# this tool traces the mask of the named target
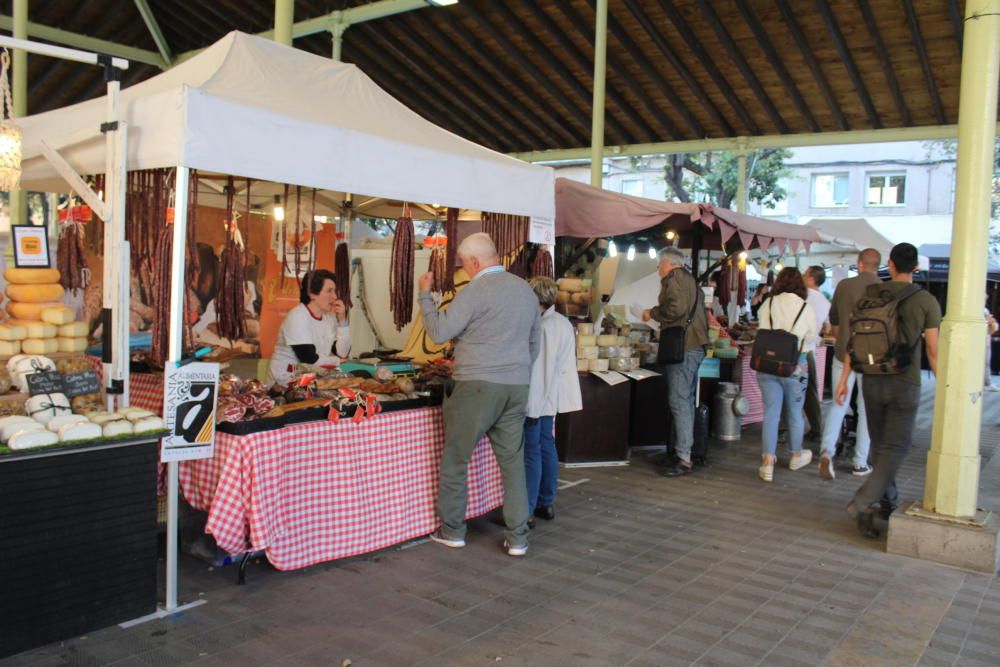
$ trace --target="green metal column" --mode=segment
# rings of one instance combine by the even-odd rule
[[[994,137],[996,133],[998,86],[1000,75],[1000,0],[967,0],[960,89],[955,207],[946,317],[942,324],[937,373],[937,387],[931,448],[928,458],[923,509],[951,517],[972,517],[976,514],[980,466],[979,445],[983,390],[983,366],[985,361],[986,325],[983,314],[983,297],[986,278]]]
[[[274,6],[275,10],[274,27],[274,41],[290,46],[292,45],[293,35],[294,11],[294,0],[275,0]]]
[[[27,102],[28,54],[25,50],[14,49],[12,60],[12,91],[13,112],[15,117],[27,115]],[[13,7],[13,38],[28,40],[28,0],[14,0]],[[9,194],[10,223],[13,224],[27,224],[27,208],[25,191],[20,189]]]
[[[737,186],[736,211],[740,213],[746,213],[747,204],[746,191],[747,165],[747,151],[745,141],[740,142],[740,147],[737,153],[737,175],[738,179]]]
[[[605,110],[606,55],[607,39],[607,22],[608,0],[597,0],[596,9],[594,75],[592,122],[591,172],[591,185],[601,188],[603,179],[603,165]]]
[[[338,10],[330,14],[331,22],[331,26],[330,31],[332,39],[332,59],[338,61],[342,60],[342,54],[343,36],[350,24],[344,15],[344,11]]]

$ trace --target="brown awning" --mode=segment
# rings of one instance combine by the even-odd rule
[[[556,181],[556,236],[580,238],[609,237],[636,233],[662,225],[678,234],[682,247],[690,247],[696,226],[700,226],[703,249],[722,250],[724,245],[732,249],[734,244],[744,249],[758,248],[765,250],[775,246],[783,252],[805,250],[813,243],[822,239],[814,228],[751,216],[704,204],[665,202],[617,193],[560,177]]]

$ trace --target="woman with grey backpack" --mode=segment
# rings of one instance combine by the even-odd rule
[[[762,426],[762,463],[759,469],[759,477],[766,482],[773,482],[779,424],[784,406],[788,422],[789,445],[792,455],[788,467],[793,471],[803,468],[812,461],[811,450],[802,450],[804,424],[803,407],[808,380],[808,366],[805,350],[806,344],[818,338],[818,329],[812,310],[806,304],[807,290],[801,274],[797,268],[787,267],[778,274],[769,296],[758,311],[759,328],[751,359],[764,404],[764,420]]]

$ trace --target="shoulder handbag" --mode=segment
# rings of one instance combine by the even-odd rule
[[[660,330],[657,358],[657,364],[673,364],[683,362],[685,355],[685,344],[686,330],[694,318],[697,308],[699,295],[701,291],[697,286],[693,304],[688,318],[683,326],[676,326],[664,328]]]
[[[751,367],[757,372],[783,377],[790,377],[797,368],[804,340],[800,344],[796,335],[785,329],[773,329],[773,313],[770,307],[768,311],[770,324],[772,328],[759,330],[751,352]],[[804,302],[790,328],[793,329],[807,306]],[[773,307],[773,297],[770,305]]]

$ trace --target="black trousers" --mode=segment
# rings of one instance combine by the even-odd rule
[[[809,429],[808,434],[815,437],[821,437],[823,430],[821,418],[822,413],[819,395],[818,382],[819,380],[816,368],[815,352],[807,352],[808,374],[808,386],[807,384],[804,408],[805,416],[809,423]]]
[[[871,454],[874,470],[854,496],[852,504],[857,511],[868,511],[877,501],[894,507],[898,505],[898,494],[896,486],[896,475],[911,447],[916,415],[920,398],[920,386],[904,380],[901,375],[866,375],[863,384],[863,393],[871,442]]]

